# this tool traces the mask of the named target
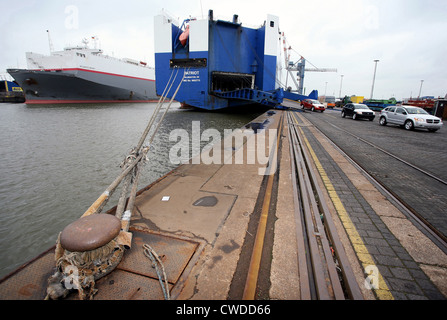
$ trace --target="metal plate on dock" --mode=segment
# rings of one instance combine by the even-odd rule
[[[99,291],[94,295],[94,300],[163,300],[164,298],[162,290],[158,279],[151,278],[125,271],[119,270],[115,270],[114,272],[98,280],[96,287]],[[77,294],[73,294],[69,297],[72,299],[78,299]],[[171,290],[172,286],[169,287]]]
[[[149,244],[161,259],[163,263],[171,291],[177,284],[182,285],[181,277],[197,250],[199,243],[190,240],[158,234],[140,230],[131,230],[132,235],[132,248],[126,251],[121,262],[114,271],[96,282],[97,293],[93,300],[130,300],[137,299],[162,300],[164,297],[155,268],[152,267],[152,262],[143,252],[143,244]],[[4,278],[0,285],[0,300],[41,300],[45,298],[48,278],[54,273],[55,264],[54,257],[54,247],[17,270],[8,277]],[[74,300],[78,299],[77,292],[73,292],[65,299]]]
[[[117,268],[121,270],[130,272],[153,278],[158,279],[156,271],[152,266],[151,260],[143,253],[143,244],[149,244],[162,260],[169,283],[175,284],[196,250],[198,243],[168,236],[156,234],[148,232],[130,230],[133,234],[132,241],[132,245],[131,249],[126,251],[122,261]]]
[[[129,231],[133,233],[132,240],[131,249],[126,251],[121,262],[112,273],[100,279],[96,283],[96,287],[99,291],[94,295],[94,300],[163,300],[164,296],[156,270],[152,265],[151,259],[144,254],[143,249],[143,244],[149,244],[161,259],[167,276],[170,291],[176,286],[181,276],[191,259],[194,255],[198,246],[197,242],[159,234],[144,230],[136,230],[132,228]],[[72,294],[68,299],[78,299],[77,294]]]
[[[32,261],[18,269],[8,277],[4,278],[0,285],[0,300],[40,300],[45,298],[48,278],[53,274],[55,268],[54,253],[54,249],[48,251]]]

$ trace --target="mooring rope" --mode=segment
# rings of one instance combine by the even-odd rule
[[[124,250],[127,246],[127,244],[113,240],[113,248],[112,253],[105,256],[98,257],[93,264],[86,260],[94,253],[74,252],[70,252],[61,246],[58,238],[55,251],[57,264],[56,272],[48,280],[47,295],[45,299],[55,299],[66,296],[70,290],[62,284],[73,277],[70,272],[66,273],[67,267],[73,266],[78,270],[79,268],[81,282],[77,288],[80,299],[91,299],[96,292],[95,285],[95,281],[113,270],[122,258]],[[82,218],[100,212],[122,180],[127,179],[120,196],[125,200],[130,183],[132,183],[131,193],[124,214],[118,211],[116,217],[121,220],[121,232],[127,233],[130,223],[130,219],[133,209],[136,197],[139,176],[141,172],[140,166],[147,158],[147,154],[150,150],[151,144],[165,116],[176,96],[184,80],[186,74],[186,70],[171,99],[168,106],[164,111],[159,120],[150,138],[148,146],[143,147],[143,144],[156,118],[159,114],[162,106],[177,77],[178,71],[176,67],[172,72],[169,80],[146,128],[136,147],[131,152],[122,163],[123,170],[119,175],[81,217]],[[166,284],[166,288],[163,289],[165,298],[169,299],[169,289],[166,276],[163,265],[157,254],[148,245],[144,248],[146,256],[149,253],[156,258],[161,265],[165,279]],[[94,256],[99,252],[108,252],[111,250],[105,250],[102,247],[95,249]],[[120,204],[120,211],[123,210],[125,201]],[[101,265],[99,268],[95,263],[101,261]]]
[[[170,91],[177,77],[178,72],[179,68],[175,68],[176,70],[174,78],[172,79],[174,73],[174,69],[172,72],[168,82],[159,101],[145,130],[142,135],[138,144],[133,150],[133,152],[138,152],[145,140],[151,129],[154,124],[156,118],[159,114],[167,95]],[[162,123],[164,118],[168,111],[174,99],[178,92],[186,74],[184,70],[184,74],[171,99],[168,106],[164,110],[149,140],[148,144],[150,147],[156,134]],[[125,201],[128,187],[130,182],[131,175],[129,172],[129,176],[126,180],[127,184],[123,188],[121,196],[119,201],[122,205],[117,209],[115,216],[121,219],[123,214]],[[135,169],[133,181],[137,180],[137,174],[142,171]],[[137,190],[131,191],[131,197],[135,195]],[[133,208],[133,203],[131,208],[127,207],[126,210],[131,212]],[[135,185],[135,182],[132,183]]]
[[[138,153],[148,134],[164,102],[174,83],[178,73],[178,69],[177,67],[174,78],[171,83],[171,80],[174,74],[174,70],[172,70],[170,77],[157,104],[147,125],[136,147],[132,149],[130,155],[128,155],[121,165],[124,169],[131,161],[133,156]],[[131,182],[132,175],[129,173],[124,181],[122,189],[118,203],[115,215],[117,218],[121,219],[123,213],[129,186]]]
[[[166,98],[166,95],[163,95],[160,99],[148,125],[145,130],[136,148],[134,148],[132,154],[139,154],[134,158],[132,157],[133,160],[124,164],[124,168],[122,172],[112,183],[100,196],[87,210],[82,216],[83,217],[87,216],[91,214],[99,213],[106,203],[110,198],[116,188],[127,175],[140,161],[147,153],[149,151],[149,147],[144,147],[142,151],[143,152],[139,152],[154,121],[158,112],[163,104],[163,102]],[[171,100],[171,104],[174,99],[182,83],[186,73],[184,73],[182,80],[179,84],[176,91]],[[164,94],[169,84],[170,89],[175,79],[170,84],[168,83],[165,89]],[[156,132],[154,132],[153,135],[154,136]]]
[[[148,244],[144,244],[143,247],[143,251],[145,255],[151,259],[153,267],[154,266],[155,267],[164,296],[166,300],[170,300],[169,286],[164,266],[161,260],[155,251]],[[163,273],[163,276],[165,283],[163,283],[163,280],[161,275],[160,274],[159,265],[158,267],[159,264],[161,268]]]
[[[152,126],[155,119],[159,112],[159,111],[163,105],[164,102],[167,97],[167,95],[171,89],[174,83],[178,73],[179,69],[175,66],[175,75],[173,80],[171,81],[174,70],[171,73],[171,75],[160,98],[149,122],[139,141],[137,145],[136,150],[139,150],[143,144]],[[184,79],[179,83],[179,88],[182,83]],[[174,94],[173,99],[175,96]]]

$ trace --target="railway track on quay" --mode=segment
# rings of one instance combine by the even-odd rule
[[[317,173],[311,164],[312,158],[305,145],[304,137],[296,120],[290,112],[284,112],[279,127],[276,148],[273,152],[277,152],[280,144],[280,137],[287,133],[289,144],[282,144],[282,148],[290,148],[294,219],[290,224],[296,236],[295,240],[297,244],[297,260],[299,283],[299,295],[302,300],[363,300],[363,296],[337,231],[327,204],[323,200],[323,194],[317,181]],[[271,221],[276,194],[275,174],[266,176],[263,190],[260,194],[258,208],[259,216],[254,219],[257,225],[247,232],[255,238],[253,243],[247,246],[241,256],[251,256],[250,262],[240,263],[236,278],[240,278],[238,284],[234,284],[229,296],[230,300],[241,298],[245,300],[262,299],[268,299],[268,285],[265,281],[265,272],[262,276],[263,269],[268,268],[269,260],[269,243],[273,238],[269,233],[269,229],[273,229]],[[241,267],[246,263],[249,267]],[[280,132],[287,129],[289,132]],[[243,287],[243,293],[240,288]]]
[[[442,252],[447,253],[447,244],[441,233],[435,231],[429,223],[411,210],[408,205],[379,181],[374,178],[365,168],[349,155],[311,121],[294,111],[285,111],[281,116],[275,152],[289,152],[290,158],[291,196],[293,200],[293,217],[289,224],[293,231],[293,240],[296,244],[296,262],[297,274],[290,273],[290,277],[297,277],[300,286],[293,287],[301,300],[361,300],[373,298],[369,293],[365,296],[365,288],[369,290],[369,267],[377,269],[377,287],[370,291],[377,300],[397,299],[417,293],[432,299],[442,299],[437,289],[417,289],[420,285],[416,278],[403,285],[402,277],[406,277],[407,272],[421,272],[418,265],[412,266],[413,271],[403,269],[399,260],[404,259],[415,262],[407,254],[403,246],[385,226],[367,232],[358,222],[364,223],[387,212],[363,213],[359,216],[352,208],[346,207],[346,194],[341,193],[339,198],[335,191],[341,185],[331,185],[334,173],[325,171],[325,165],[319,161],[333,161],[324,154],[323,149],[314,150],[318,139],[324,139],[364,177],[381,194],[419,230],[432,241]],[[274,225],[278,186],[278,174],[265,177],[261,193],[258,198],[258,216],[253,216],[256,226],[247,231],[257,239],[241,256],[252,256],[248,267],[237,276],[243,278],[244,286],[243,293],[229,295],[229,299],[269,299],[269,281],[264,280],[271,269],[273,236],[269,233],[276,233]],[[443,183],[421,168],[407,164],[406,160],[401,159],[401,163],[439,183]],[[351,249],[346,248],[346,235],[351,242],[352,248],[358,260],[354,262]],[[358,140],[374,149],[373,143],[356,136]],[[371,239],[369,235],[383,232],[384,238]],[[390,269],[403,273],[395,277],[388,274]],[[342,236],[339,232],[340,222],[348,234]],[[383,152],[386,156],[398,161],[396,156]],[[289,137],[281,142],[280,137]]]
[[[346,152],[342,146],[316,126],[308,117],[307,120],[314,124],[314,128],[321,134],[326,137],[335,148],[341,153],[370,180],[379,188],[399,206],[401,211],[416,224],[418,225],[420,229],[436,243],[443,252],[447,253],[447,237],[446,233],[433,223],[422,213],[398,193],[385,183],[373,176],[369,171],[366,165],[355,160]],[[399,163],[408,168],[409,171],[414,172],[427,178],[428,180],[440,185],[443,187],[447,186],[447,182],[445,178],[436,175],[423,168],[404,159],[394,153],[390,152],[373,142],[361,137],[358,135],[324,119],[321,119],[326,125],[332,127],[341,132],[351,137],[369,147],[380,152],[383,156]],[[388,163],[384,161],[382,163]]]
[[[290,149],[293,155],[292,174],[292,180],[295,209],[296,234],[298,246],[305,250],[299,250],[300,272],[300,287],[302,299],[320,299],[325,300],[334,299],[339,300],[346,299],[359,300],[363,299],[362,295],[339,237],[330,213],[325,201],[321,190],[316,179],[317,174],[310,164],[312,160],[306,147],[305,138],[293,114],[288,112],[287,117],[290,139]]]

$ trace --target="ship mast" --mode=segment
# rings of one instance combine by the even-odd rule
[[[48,39],[49,45],[50,54],[53,53],[54,49],[53,44],[51,39],[49,30],[46,30],[48,35]]]

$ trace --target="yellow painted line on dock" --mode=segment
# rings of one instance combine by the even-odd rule
[[[306,145],[314,161],[316,167],[332,201],[340,219],[353,246],[354,250],[364,269],[365,270],[378,270],[371,255],[366,247],[340,199],[324,169],[301,128],[302,127],[298,127],[304,139]],[[377,272],[377,274],[371,276],[378,276],[378,281],[377,288],[372,287],[377,296],[381,300],[395,300],[381,274]],[[292,113],[294,120],[298,124],[297,117]]]
[[[268,179],[265,193],[259,222],[258,226],[251,258],[248,272],[243,294],[243,300],[254,300],[256,291],[257,281],[259,274],[261,260],[266,230],[266,227],[273,187],[273,180],[276,173],[270,173]],[[277,157],[283,122],[283,116],[281,116],[279,122],[277,134],[277,139],[275,149],[270,152],[274,152],[273,161],[278,161]]]

